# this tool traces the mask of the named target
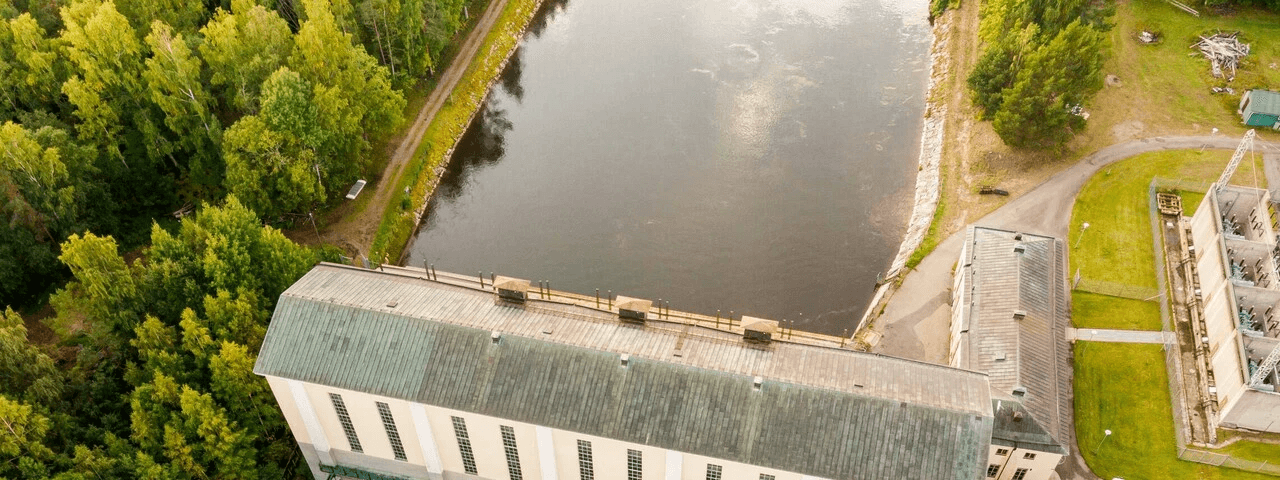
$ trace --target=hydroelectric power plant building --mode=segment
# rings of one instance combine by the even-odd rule
[[[839,338],[777,329],[777,322],[744,317],[739,321],[668,311],[645,300],[594,298],[553,291],[519,280],[466,278],[410,268],[388,267],[377,270],[321,263],[281,295],[254,370],[268,381],[315,478],[404,479],[718,480],[885,479],[975,480],[987,478],[1048,479],[1057,457],[1031,458],[1032,446],[1019,442],[1012,463],[1008,437],[1035,422],[1017,423],[1018,402],[993,397],[990,376],[980,372],[853,351]]]
[[[1205,374],[1202,386],[1209,401],[1210,426],[1280,433],[1280,374],[1275,367],[1280,358],[1280,250],[1277,244],[1276,207],[1267,190],[1214,184],[1192,217],[1190,255],[1194,260],[1197,283],[1194,287],[1192,328],[1199,341],[1195,352],[1200,368]]]

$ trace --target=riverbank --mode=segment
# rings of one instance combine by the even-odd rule
[[[1273,22],[1278,16],[1257,11],[1237,12],[1231,15],[1192,17],[1158,0],[1119,0],[1112,30],[1108,32],[1111,54],[1102,71],[1109,79],[1087,107],[1091,114],[1087,128],[1059,151],[1017,150],[1004,145],[988,121],[979,120],[965,81],[982,52],[978,38],[980,1],[969,1],[939,15],[935,25],[935,36],[946,39],[944,60],[934,65],[936,77],[945,64],[942,85],[931,100],[946,107],[938,193],[938,205],[924,238],[867,313],[860,325],[865,328],[884,308],[896,285],[942,241],[972,223],[1037,187],[1086,156],[1117,144],[1158,135],[1228,135],[1237,138],[1245,131],[1234,113],[1234,99],[1210,91],[1223,82],[1210,76],[1207,63],[1200,57],[1188,56],[1181,40],[1203,30],[1244,31],[1262,40],[1278,29]],[[1253,46],[1254,67],[1240,74],[1270,85],[1280,85],[1280,69],[1269,66],[1280,62],[1280,44],[1259,41]],[[1138,32],[1160,25],[1167,42],[1155,46],[1138,42]],[[985,186],[1007,191],[1009,196],[979,194]],[[1259,132],[1265,140],[1276,141],[1275,132]]]
[[[520,42],[529,24],[541,5],[541,0],[494,0],[504,2],[491,29],[485,37],[461,78],[423,132],[421,141],[390,192],[396,195],[385,203],[381,221],[369,247],[369,258],[375,262],[383,261],[398,262],[410,239],[414,234],[456,146]]]
[[[964,20],[961,9],[949,9],[935,16],[933,20],[928,84],[913,205],[906,232],[882,284],[878,286],[867,308],[853,331],[859,332],[881,311],[907,269],[913,268],[927,252],[932,251],[939,238],[940,218],[945,211],[942,194],[943,180],[942,171],[943,153],[947,139],[948,114],[952,109],[956,94],[955,76],[950,73],[967,65],[957,65],[957,61],[964,58],[957,49],[965,43],[956,43],[957,37],[968,34],[976,38],[976,25],[971,29],[964,29],[955,24]],[[876,342],[872,339],[861,338],[862,346],[867,348]],[[968,2],[975,4],[971,8],[976,15],[976,2]]]

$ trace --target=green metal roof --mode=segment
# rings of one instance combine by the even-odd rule
[[[1068,450],[1055,439],[1051,433],[1029,412],[1019,399],[1013,398],[993,399],[993,409],[995,416],[992,444],[1021,448],[1029,448],[1045,452],[1051,452],[1063,455],[1069,455]]]
[[[1244,110],[1244,118],[1247,119],[1253,114],[1280,115],[1280,93],[1267,90],[1258,89],[1249,91],[1249,103]]]
[[[254,372],[358,391],[684,452],[832,479],[892,478],[979,479],[984,474],[994,419],[985,374],[845,350],[779,343],[769,349],[751,348],[739,340],[695,332],[672,333],[654,322],[642,327],[590,318],[590,310],[558,313],[532,304],[524,309],[495,304],[491,293],[368,271],[321,265],[280,297]],[[619,352],[631,352],[626,368],[621,365]],[[764,377],[760,390],[752,386],[755,374]],[[670,354],[671,345],[683,352],[678,358]]]

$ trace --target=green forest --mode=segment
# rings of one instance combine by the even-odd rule
[[[277,296],[319,260],[336,260],[337,252],[299,247],[270,225],[285,225],[332,205],[352,183],[377,167],[380,143],[398,132],[406,105],[404,91],[428,80],[465,23],[468,9],[484,8],[482,0],[208,0],[199,3],[164,0],[0,0],[0,185],[5,223],[0,235],[0,351],[0,479],[163,478],[301,478],[307,469],[265,381],[251,372]],[[31,341],[29,327],[39,327],[47,338]],[[35,323],[18,312],[41,317]]]

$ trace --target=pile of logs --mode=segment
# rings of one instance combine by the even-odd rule
[[[1247,55],[1250,50],[1250,44],[1240,42],[1237,37],[1238,33],[1219,33],[1208,37],[1200,36],[1201,40],[1190,48],[1198,48],[1205,57],[1210,60],[1214,77],[1220,78],[1224,77],[1224,69],[1230,69],[1230,75],[1226,78],[1229,82],[1234,79],[1240,59]]]

